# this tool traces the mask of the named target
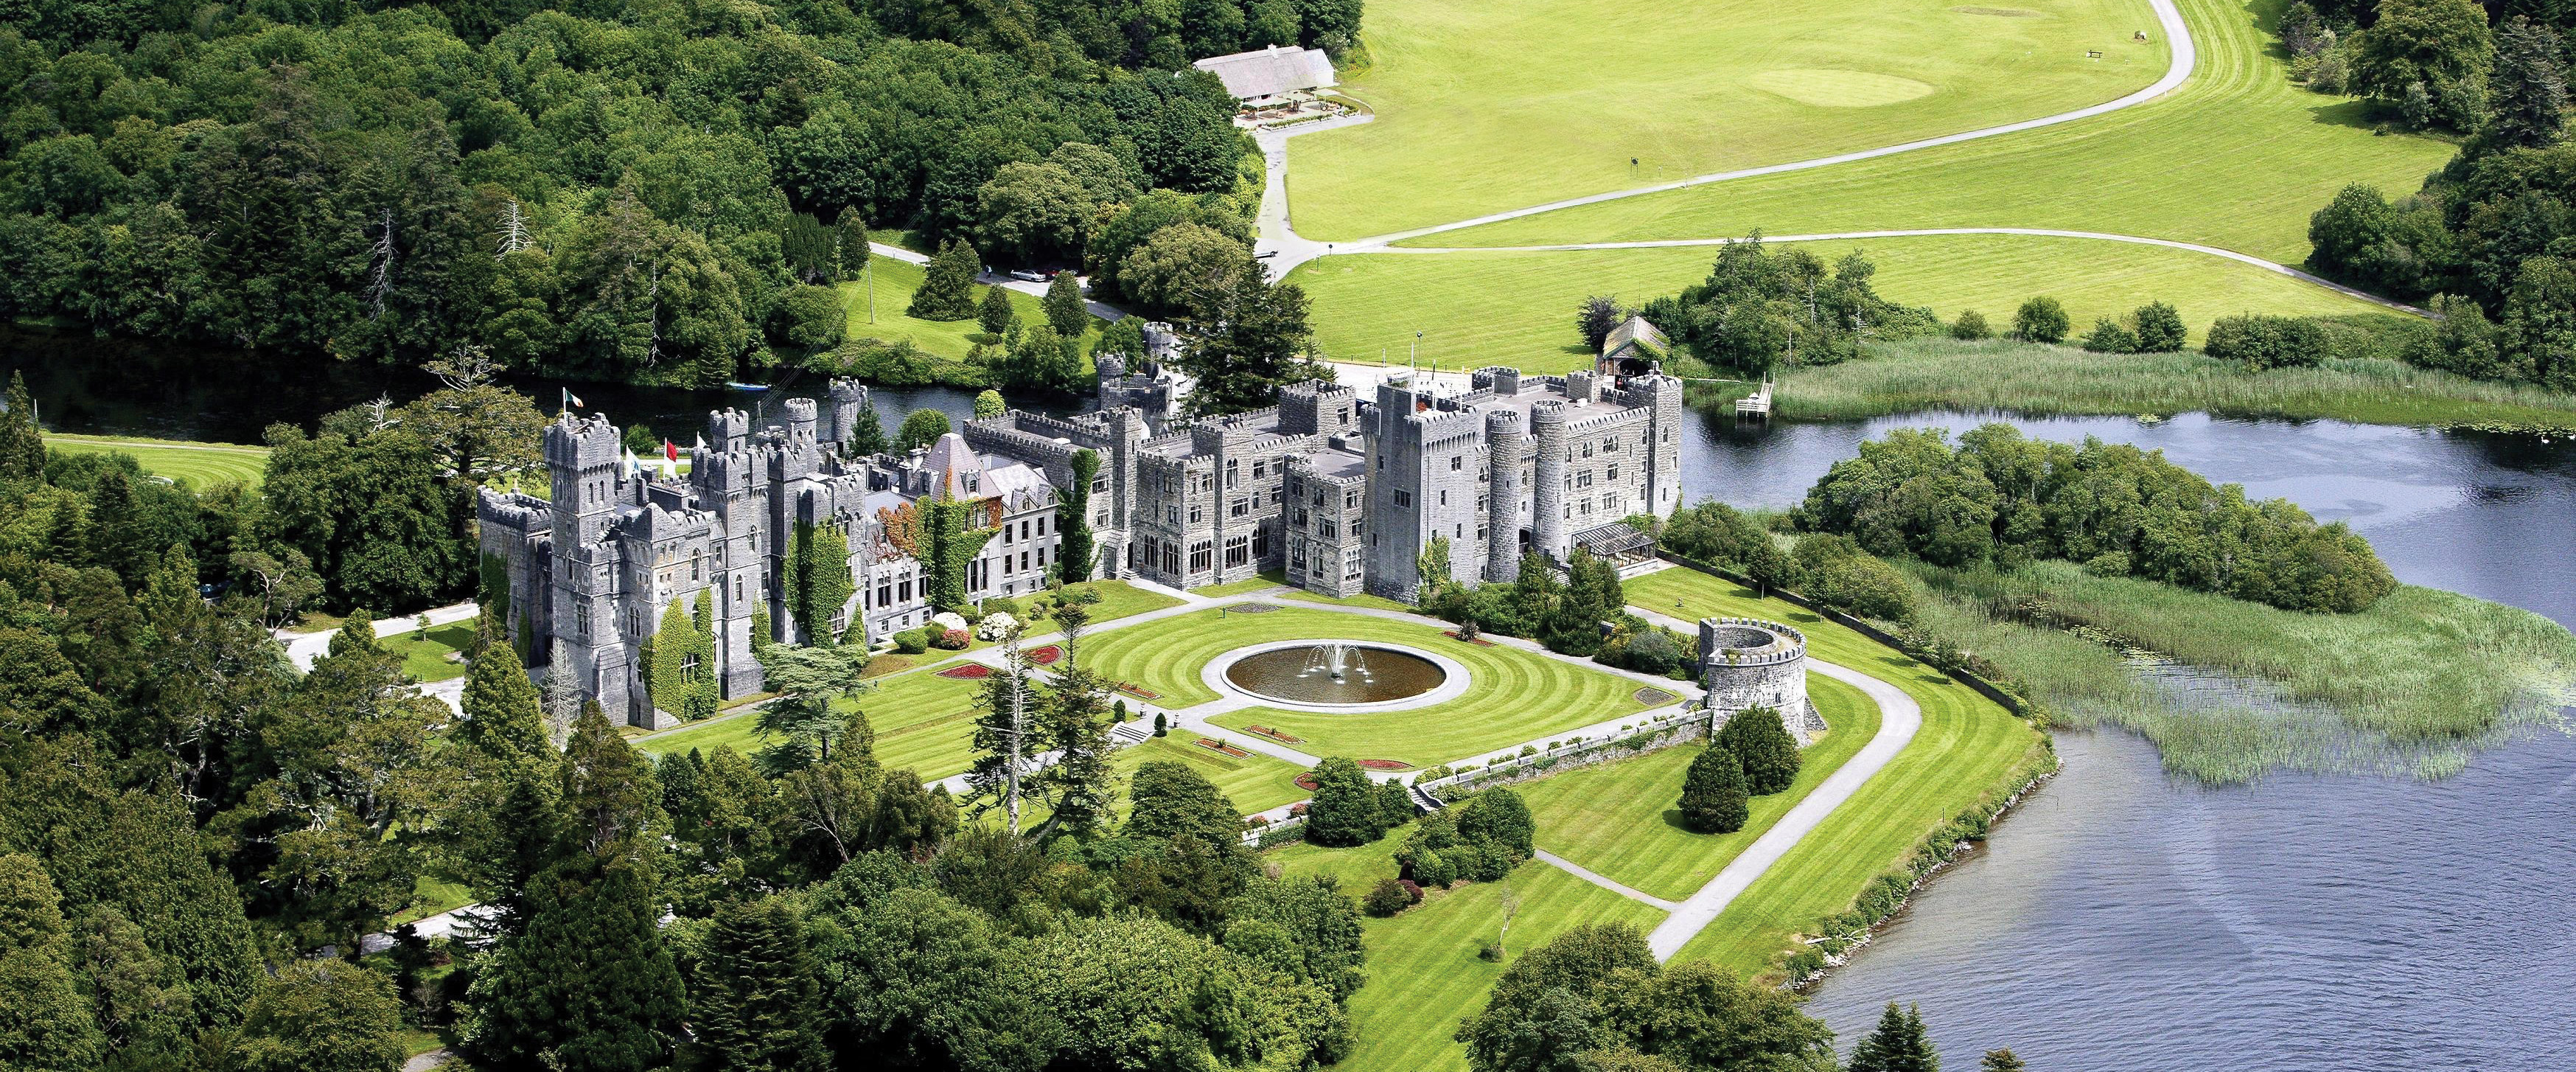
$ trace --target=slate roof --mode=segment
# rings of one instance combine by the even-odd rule
[[[1192,63],[1195,68],[1216,74],[1229,92],[1244,100],[1274,96],[1293,91],[1335,86],[1337,82],[1329,57],[1320,50],[1272,47],[1262,50],[1201,59]]]

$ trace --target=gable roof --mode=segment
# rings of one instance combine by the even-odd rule
[[[1632,316],[1617,326],[1605,337],[1602,349],[1603,356],[1616,356],[1632,348],[1633,343],[1642,342],[1658,350],[1666,349],[1669,345],[1664,335],[1642,316]]]
[[[1272,47],[1262,50],[1201,59],[1192,63],[1195,68],[1215,74],[1230,92],[1241,100],[1267,97],[1298,90],[1336,86],[1335,73],[1329,58],[1321,50]]]

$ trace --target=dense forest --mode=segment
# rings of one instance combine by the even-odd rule
[[[56,319],[113,334],[417,365],[461,343],[483,346],[510,368],[567,376],[684,384],[714,383],[811,348],[831,273],[797,239],[823,229],[906,228],[926,246],[971,242],[993,263],[1082,264],[1117,288],[1119,262],[1170,227],[1151,278],[1178,263],[1230,280],[1246,259],[1245,141],[1231,125],[1236,102],[1188,60],[1278,43],[1347,48],[1360,22],[1360,0],[1236,0],[955,3],[932,0],[804,0],[782,4],[662,2],[349,3],[284,1],[191,5],[0,3],[0,315]]]

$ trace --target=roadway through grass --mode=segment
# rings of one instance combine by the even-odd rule
[[[1666,900],[1681,901],[1700,888],[1879,732],[1881,717],[1876,705],[1854,687],[1813,672],[1808,677],[1809,694],[1831,729],[1824,738],[1803,751],[1800,772],[1790,789],[1751,799],[1748,820],[1740,830],[1725,834],[1696,834],[1681,825],[1677,804],[1685,770],[1702,746],[1682,745],[1529,783],[1518,788],[1536,819],[1538,847],[1620,883]]]
[[[262,479],[269,451],[263,446],[165,441],[77,435],[45,434],[43,438],[46,448],[70,454],[95,453],[121,453],[133,456],[145,471],[201,491],[226,483],[239,483],[256,487]]]
[[[1501,364],[1554,375],[1590,362],[1571,317],[1586,295],[1609,294],[1634,307],[1704,280],[1718,251],[1713,246],[1558,251],[1488,251],[1340,256],[1308,262],[1290,276],[1313,296],[1317,347],[1325,354],[1344,360],[1370,360],[1389,350],[1401,361],[1416,331],[1423,331],[1423,356],[1447,366]],[[2043,294],[2059,298],[2080,333],[2101,317],[2117,317],[2158,299],[2180,309],[2196,343],[2213,319],[2250,310],[2286,315],[2396,315],[2325,288],[2238,262],[2171,248],[2069,238],[1966,235],[1782,243],[1830,263],[1856,250],[1878,267],[1873,283],[1883,296],[1906,305],[1930,307],[1946,321],[1971,308],[2004,327],[2022,299]]]
[[[2359,101],[2316,94],[2288,82],[2283,54],[2266,29],[2277,21],[2283,0],[2177,0],[2199,50],[2199,66],[2180,90],[2154,101],[2081,121],[1806,171],[1764,176],[1578,207],[1428,237],[1409,244],[1433,246],[1504,246],[1740,235],[1758,228],[1775,233],[1828,233],[1895,228],[1968,227],[2053,227],[2175,239],[2231,249],[2286,264],[2305,259],[2307,217],[2349,182],[2373,183],[2385,190],[2411,190],[2454,151],[2448,142],[2409,135],[2374,136]]]
[[[1922,838],[1960,813],[2019,783],[2021,774],[2046,761],[2046,737],[1997,705],[1924,664],[1800,608],[1694,571],[1676,568],[1626,582],[1630,604],[1687,619],[1737,614],[1785,622],[1807,632],[1811,654],[1895,684],[1922,707],[1923,725],[1909,746],[1735,899],[1678,954],[1681,959],[1708,959],[1744,975],[1775,972],[1781,951],[1824,917],[1846,909],[1873,878],[1897,866]]]
[[[1458,0],[1381,0],[1368,10],[1368,66],[1347,76],[1344,88],[1376,110],[1376,122],[1299,140],[1291,173],[1299,230],[1312,239],[1348,239],[1697,174],[1818,157],[2028,119],[2109,101],[2154,82],[2170,64],[2169,46],[2153,31],[2157,22],[2143,0],[2021,0],[1993,6],[1954,6],[1942,0],[1857,0],[1830,6],[1711,0],[1677,7],[1632,0],[1533,0],[1505,5]]]

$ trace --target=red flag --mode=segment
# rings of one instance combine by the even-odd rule
[[[676,462],[679,458],[679,453],[678,449],[671,441],[666,438],[664,445],[664,453],[666,460]]]

